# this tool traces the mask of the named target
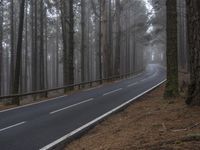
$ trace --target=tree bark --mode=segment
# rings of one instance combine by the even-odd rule
[[[10,49],[11,54],[10,71],[10,89],[12,92],[12,88],[14,83],[13,84],[14,80],[14,78],[15,74],[14,76],[15,70],[14,72],[15,66],[15,52],[16,54],[15,47],[15,35],[14,20],[14,2],[15,1],[11,0],[11,4],[10,8],[11,6],[10,10],[11,8],[10,13],[10,22],[11,20],[10,27],[10,43],[11,51]]]
[[[115,52],[115,66],[114,64],[115,75],[119,75],[120,73],[120,51],[121,47],[120,49],[121,35],[121,20],[120,22],[121,11],[120,0],[115,0],[116,6],[116,37]]]
[[[200,5],[200,1],[196,0],[187,0],[187,8],[188,34],[189,48],[190,66],[190,84],[188,90],[188,96],[186,102],[187,104],[192,105],[200,105],[200,31],[200,9],[199,11]]]
[[[104,77],[106,77],[106,78],[111,76],[112,71],[111,66],[111,51],[109,45],[109,38],[108,34],[109,30],[108,25],[108,8],[107,4],[108,5],[106,0],[102,0],[101,6],[102,8],[102,18],[101,25],[102,23],[101,28],[102,28],[101,31],[101,37],[102,45],[103,59]]]
[[[74,62],[73,64],[74,56],[74,15],[73,4],[73,0],[70,0],[66,2],[65,0],[61,0],[61,20],[62,28],[63,46],[63,69],[64,85],[71,84],[75,83],[74,82]],[[67,92],[67,89],[65,89],[65,92]],[[67,11],[68,8],[68,13]]]
[[[67,66],[68,70],[69,79],[68,83],[70,84],[73,84],[74,82],[74,10],[73,8],[74,0],[69,0],[69,48],[68,63],[68,68]]]
[[[3,44],[2,46],[3,40],[3,1],[1,1],[0,6],[0,96],[2,92],[2,66],[3,60],[2,56],[3,52]]]
[[[45,83],[44,68],[44,20],[43,22],[44,18],[44,7],[43,0],[40,0],[40,66],[39,64],[40,68],[40,88],[41,90],[45,88]]]
[[[16,60],[15,75],[13,89],[13,93],[16,94],[18,93],[19,89],[20,75],[21,65],[21,61],[22,45],[23,33],[24,17],[24,10],[25,0],[22,0],[20,4],[20,10],[19,21],[18,36],[17,51]],[[17,98],[13,100],[13,104],[15,104],[19,105],[20,103],[19,98]]]
[[[176,0],[167,0],[167,51],[167,79],[165,91],[164,96],[166,99],[178,96],[179,95],[178,86],[178,59],[177,52],[178,54],[177,45],[177,4]]]
[[[86,49],[85,43],[86,45],[85,36],[86,32],[85,23],[85,18],[86,20],[85,13],[85,0],[81,0],[81,81],[84,82],[85,80],[85,47]]]

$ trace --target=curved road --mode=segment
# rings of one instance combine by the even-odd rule
[[[43,102],[36,104],[25,106],[4,111],[0,111],[0,150],[31,150],[46,149],[71,136],[77,133],[81,130],[84,129],[99,120],[113,112],[119,108],[131,102],[143,94],[157,85],[164,81],[166,77],[166,73],[165,69],[158,65],[153,64],[148,66],[146,70],[141,74],[137,76],[120,81],[112,84],[106,85],[92,89],[82,91],[78,93],[67,96],[59,97],[52,100]]]

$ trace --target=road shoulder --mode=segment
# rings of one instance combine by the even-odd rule
[[[160,86],[160,87],[144,96],[138,101],[123,111],[118,113],[111,116],[101,123],[92,129],[86,134],[67,145],[65,149],[71,150],[88,149],[86,150],[103,149],[145,149],[158,149],[162,148],[169,149],[189,149],[193,148],[200,149],[200,117],[199,119],[200,111],[198,107],[189,108],[185,105],[183,98],[175,99],[173,103],[164,101],[162,98],[162,96],[164,89],[164,85]]]

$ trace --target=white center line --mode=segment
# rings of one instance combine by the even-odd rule
[[[130,84],[126,87],[131,87],[137,85],[139,83],[137,82],[135,83]]]
[[[51,115],[59,112],[73,107],[86,103],[94,100],[94,98],[89,98],[91,99],[88,99],[84,101],[71,105],[57,110],[53,111],[49,113]]]
[[[102,95],[104,96],[117,92],[123,89],[121,88],[114,90],[104,94]]]
[[[12,125],[2,129],[0,129],[0,133],[1,132],[5,130],[18,126],[19,126],[26,123],[25,121],[18,123],[14,125]]]

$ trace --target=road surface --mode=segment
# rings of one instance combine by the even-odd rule
[[[149,65],[145,71],[138,76],[119,81],[112,84],[103,85],[103,86],[91,89],[81,91],[77,93],[67,96],[60,97],[53,100],[47,101],[40,103],[36,104],[8,110],[4,111],[0,111],[0,150],[33,150],[44,149],[48,148],[67,137],[74,134],[100,119],[106,116],[111,112],[128,103],[143,94],[148,90],[165,80],[166,76],[166,72],[165,69],[158,65]]]

